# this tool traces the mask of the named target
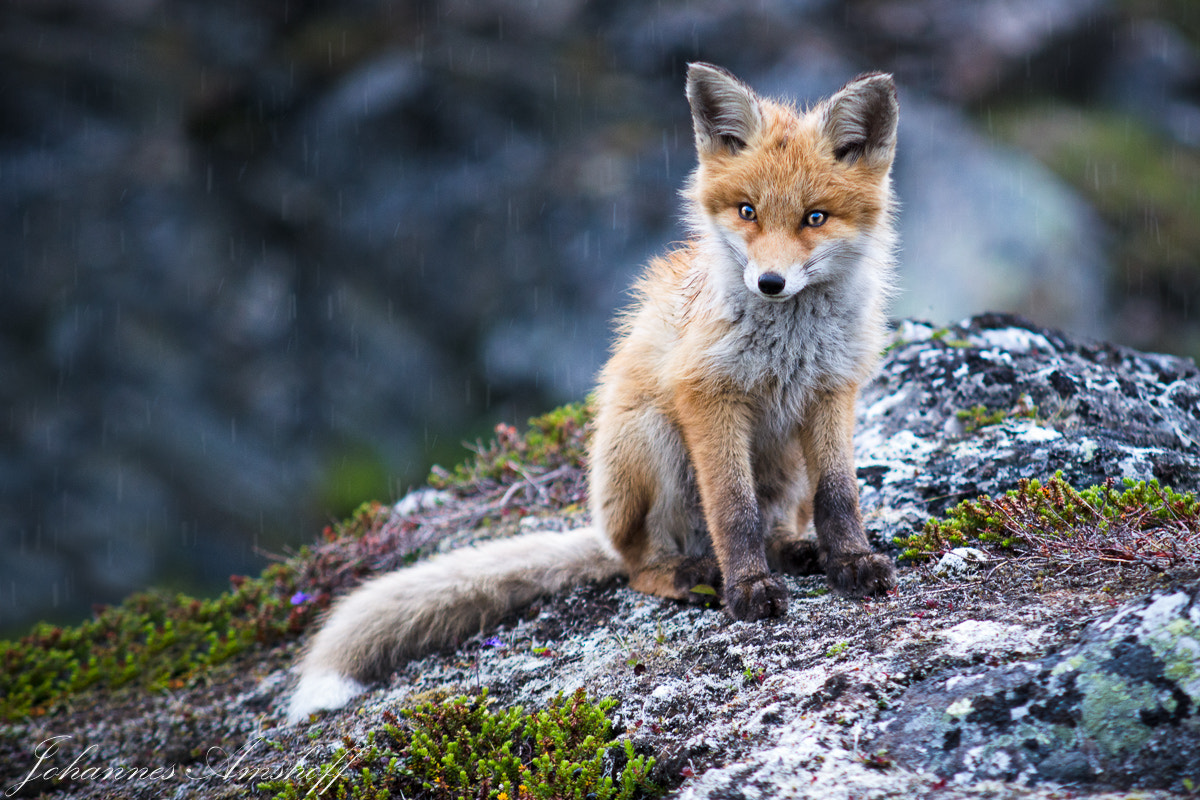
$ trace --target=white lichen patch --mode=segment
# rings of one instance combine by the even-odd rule
[[[970,698],[965,697],[957,700],[949,705],[945,710],[945,715],[961,720],[975,710]]]
[[[990,329],[972,333],[967,336],[967,340],[975,346],[983,348],[996,348],[1017,353],[1028,353],[1032,352],[1047,353],[1055,352],[1054,346],[1042,335],[1029,330],[1014,327],[1012,328]]]
[[[991,560],[985,551],[972,547],[959,547],[951,550],[945,554],[933,568],[934,574],[944,577],[965,577],[977,571]]]
[[[937,445],[927,439],[918,437],[911,432],[905,431],[886,436],[880,431],[875,431],[868,428],[862,430],[857,438],[857,448],[860,455],[859,466],[886,466],[893,469],[907,467],[920,462],[936,449]]]
[[[452,500],[452,495],[447,492],[437,490],[430,488],[421,488],[410,492],[394,504],[393,510],[396,515],[401,517],[410,516],[417,513],[434,509],[444,505]]]
[[[1153,448],[1128,447],[1118,464],[1121,479],[1142,480],[1153,473],[1153,457],[1161,452]]]
[[[966,620],[940,632],[937,636],[945,641],[944,654],[960,658],[968,657],[978,652],[985,652],[993,654],[1027,651],[1034,649],[1044,630],[1042,627],[1031,629],[1025,626],[1001,623],[985,620]]]
[[[1062,434],[1053,428],[1041,426],[1032,421],[1017,421],[1015,424],[1022,429],[1015,437],[1017,441],[1034,444],[1053,441],[1062,438]]]

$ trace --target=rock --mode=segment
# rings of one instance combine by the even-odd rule
[[[987,554],[977,548],[969,547],[962,547],[952,549],[944,555],[934,567],[934,573],[943,577],[964,577],[990,560]]]
[[[1110,344],[1071,338],[1011,316],[991,313],[940,330],[926,323],[905,322],[899,326],[897,341],[876,378],[862,391],[856,448],[866,524],[887,542],[900,523],[915,525],[965,499],[1002,493],[1024,477],[1048,477],[1059,471],[1074,485],[1093,485],[1108,478],[1157,479],[1164,484],[1190,490],[1200,485],[1200,375],[1191,360],[1140,352]],[[961,416],[978,407],[1004,418],[969,432]]]
[[[1176,590],[1158,593],[1125,605],[1113,614],[1088,626],[1079,642],[1036,661],[1021,661],[990,669],[961,671],[923,681],[907,690],[896,703],[896,713],[878,724],[882,731],[868,746],[881,748],[909,768],[930,770],[963,785],[992,778],[1017,783],[1103,783],[1125,788],[1180,788],[1200,776],[1200,583]]]
[[[956,111],[904,94],[894,179],[904,210],[899,219],[902,247],[901,278],[904,290],[894,303],[897,316],[950,320],[992,309],[1020,310],[1027,317],[1084,335],[1099,336],[1106,334],[1104,317],[1095,311],[1106,306],[1107,289],[1100,277],[1110,273],[1106,229],[1096,212],[1051,172],[1022,152],[1001,147],[971,126]],[[1024,221],[1017,224],[996,224],[997,220],[1012,216]],[[970,277],[963,275],[961,264],[974,264]],[[936,285],[937,291],[921,290]]]
[[[856,22],[891,70],[903,77],[925,74],[932,90],[943,96],[979,100],[1006,86],[1027,87],[1032,75],[1044,73],[1061,92],[1088,78],[1086,66],[1099,56],[1092,49],[1111,45],[1103,36],[1111,24],[1112,7],[1102,0],[984,0],[970,4],[951,4],[936,0],[915,0],[902,3],[858,3]]]
[[[1155,20],[1141,20],[1130,25],[1112,45],[1115,51],[1097,81],[1099,91],[1109,104],[1141,119],[1150,121],[1177,142],[1194,148],[1200,145],[1200,105],[1189,90],[1200,78],[1200,49],[1179,30],[1166,22]],[[1157,87],[1153,92],[1144,91],[1147,86]]]

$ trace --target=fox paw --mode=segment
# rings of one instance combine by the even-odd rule
[[[826,558],[825,569],[828,583],[832,589],[844,595],[859,596],[885,593],[896,585],[896,576],[894,564],[888,557],[874,553],[858,553]]]
[[[716,600],[720,592],[722,577],[718,562],[712,557],[688,558],[676,568],[674,579],[675,588],[688,603],[705,604]]]
[[[787,591],[780,578],[767,574],[742,579],[728,585],[724,594],[725,610],[735,619],[741,621],[750,621],[786,615],[788,605]]]

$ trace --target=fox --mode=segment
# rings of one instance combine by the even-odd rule
[[[339,708],[404,661],[460,641],[543,597],[583,583],[626,577],[632,589],[678,602],[709,603],[715,590],[732,620],[751,622],[786,615],[789,595],[780,573],[824,574],[831,589],[848,597],[885,593],[897,584],[893,561],[872,549],[864,530],[853,458],[854,410],[859,387],[872,375],[886,343],[888,302],[894,292],[897,240],[891,172],[896,146],[899,105],[891,74],[864,73],[810,108],[763,97],[722,67],[699,62],[687,65],[686,94],[692,117],[697,164],[681,191],[688,237],[667,254],[653,259],[634,286],[631,306],[619,315],[614,347],[598,378],[587,461],[591,525],[564,533],[536,532],[465,547],[369,580],[335,604],[302,655],[287,718],[299,723],[318,710]]]

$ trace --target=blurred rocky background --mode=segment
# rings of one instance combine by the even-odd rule
[[[363,499],[392,499],[423,480],[430,463],[460,460],[462,442],[587,392],[607,349],[611,316],[644,259],[681,237],[676,192],[694,160],[682,77],[688,60],[726,65],[764,92],[814,99],[868,68],[894,71],[901,88],[903,122],[896,180],[902,202],[903,288],[895,313],[947,323],[981,310],[1015,311],[1048,326],[1192,357],[1200,345],[1200,101],[1200,6],[1190,0],[928,0],[644,2],[567,0],[9,0],[0,6],[0,629],[12,633],[36,617],[70,621],[141,586],[215,592],[232,572],[258,571],[268,554],[300,546]]]

